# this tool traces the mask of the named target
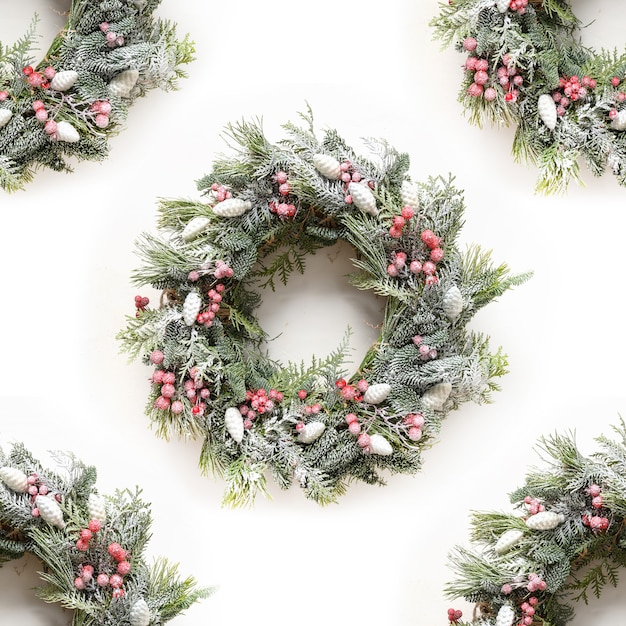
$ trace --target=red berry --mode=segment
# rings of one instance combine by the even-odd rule
[[[102,573],[97,576],[97,577],[96,581],[98,585],[102,587],[106,587],[109,583],[109,578],[107,574]]]
[[[80,577],[76,577],[74,580],[74,584],[75,588],[79,590],[83,590],[85,587],[85,581]]]
[[[411,219],[414,215],[414,210],[412,207],[408,206],[404,206],[401,211],[402,216],[406,219]]]
[[[94,518],[89,521],[88,526],[89,530],[93,533],[100,531],[101,527],[101,523],[100,520]]]
[[[611,84],[615,87],[617,87],[620,83],[621,82],[619,77],[615,76],[611,78]]]
[[[25,66],[22,70],[23,74],[26,76],[30,76],[33,72],[34,71],[32,67],[33,66]]]
[[[357,440],[358,445],[362,448],[366,448],[369,446],[370,442],[370,438],[368,434],[364,433],[363,433],[361,434],[360,434]]]
[[[109,583],[111,587],[115,588],[119,588],[122,586],[123,582],[123,577],[118,574],[114,574],[110,576]]]
[[[343,389],[346,385],[347,384],[345,379],[341,378],[335,382],[335,386],[339,389]]]
[[[127,575],[131,570],[131,566],[129,562],[125,560],[124,560],[120,562],[119,563],[117,567],[117,573],[123,576]]]
[[[468,37],[464,39],[463,43],[463,47],[466,51],[470,51],[470,52],[475,50],[477,46],[477,40],[472,37]]]

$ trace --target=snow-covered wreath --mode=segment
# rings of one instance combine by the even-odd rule
[[[0,449],[0,563],[19,558],[28,553],[37,556],[44,566],[40,576],[44,585],[37,589],[38,596],[46,602],[57,603],[73,611],[71,625],[76,626],[145,626],[165,623],[210,593],[209,589],[197,588],[194,578],[179,579],[178,566],[161,557],[148,564],[145,554],[150,535],[151,517],[149,506],[140,499],[140,491],[118,490],[111,496],[100,494],[96,487],[96,469],[83,463],[70,453],[55,453],[53,457],[58,465],[56,470],[45,467],[21,444],[15,444],[7,455]]]
[[[197,184],[207,200],[161,200],[158,234],[144,233],[136,244],[144,265],[134,272],[133,284],[163,289],[160,306],[150,308],[148,296],[135,297],[136,314],[119,333],[122,350],[154,367],[147,410],[160,435],[202,436],[201,468],[227,478],[226,504],[250,504],[258,490],[267,493],[265,472],[269,469],[282,489],[296,481],[308,497],[322,504],[334,501],[354,478],[371,484],[384,482],[378,471],[413,473],[419,469],[421,448],[432,442],[446,413],[465,401],[485,402],[508,364],[500,350],[491,353],[486,336],[466,329],[476,311],[528,276],[510,274],[506,265],[492,266],[489,253],[474,245],[463,252],[456,246],[464,211],[463,196],[447,178],[433,178],[418,184],[408,178],[409,158],[382,141],[367,141],[374,155],[371,160],[355,153],[333,129],[317,140],[310,111],[302,116],[308,127],[284,124],[288,136],[275,145],[268,141],[259,122],[242,122],[227,127],[235,154],[216,159],[212,172]],[[306,255],[342,240],[354,246],[352,285],[387,298],[380,335],[354,373],[347,376],[348,338],[334,353],[309,365],[273,362],[266,354],[266,334],[254,315],[261,298],[257,288],[286,282],[292,270],[304,271]]]
[[[102,160],[107,154],[109,137],[120,131],[129,107],[135,99],[153,88],[174,89],[178,78],[185,76],[181,66],[191,61],[194,47],[187,39],[177,40],[174,24],[153,18],[153,13],[162,0],[72,0],[67,25],[56,37],[44,57],[35,64],[33,54],[36,47],[36,16],[27,34],[11,46],[0,45],[0,187],[8,191],[20,189],[31,180],[37,167],[47,167],[59,171],[72,171],[67,157],[83,160]]]
[[[574,601],[588,602],[590,593],[598,597],[606,584],[617,585],[619,569],[626,566],[626,428],[623,421],[614,429],[619,438],[615,440],[602,436],[597,438],[601,450],[588,457],[582,456],[572,434],[551,436],[541,439],[544,467],[533,469],[527,476],[525,485],[510,494],[515,513],[493,512],[474,513],[472,521],[472,547],[456,546],[451,555],[451,565],[457,572],[457,578],[447,586],[447,594],[453,598],[462,597],[477,604],[472,622],[461,621],[462,612],[451,608],[448,613],[451,624],[479,624],[483,626],[564,626],[574,618]]]
[[[452,0],[440,5],[440,12],[431,22],[436,37],[467,55],[464,65],[464,78],[459,98],[473,123],[481,125],[485,122],[517,125],[512,151],[516,160],[532,162],[539,170],[537,190],[548,193],[565,191],[571,179],[580,182],[580,159],[584,161],[594,175],[602,175],[607,169],[613,172],[622,186],[626,184],[626,54],[604,51],[597,52],[580,43],[580,23],[567,0]]]

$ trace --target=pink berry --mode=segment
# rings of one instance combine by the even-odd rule
[[[109,581],[110,586],[114,588],[118,588],[122,586],[123,582],[123,577],[118,574],[114,574],[110,576]]]
[[[45,485],[40,485],[38,489],[38,494],[41,495],[47,495],[49,490],[47,486]]]
[[[483,86],[476,83],[472,83],[469,87],[467,91],[468,95],[472,96],[473,97],[478,97],[482,95],[483,91]]]
[[[124,590],[121,588],[114,588],[112,592],[112,596],[114,599],[118,599],[122,598],[125,594]]]
[[[285,182],[279,186],[279,193],[284,196],[288,195],[290,192],[290,187],[289,183]]]
[[[397,226],[392,226],[389,231],[389,235],[393,238],[397,239],[401,237],[402,235],[402,231],[401,229],[396,227]]]
[[[45,132],[49,135],[54,135],[57,131],[57,126],[56,122],[52,120],[49,120],[45,123],[44,128]]]
[[[44,108],[45,106],[42,100],[34,100],[32,104],[32,109],[35,111],[37,111]]]
[[[351,178],[352,182],[360,182],[362,178],[361,174],[357,172],[354,172]]]
[[[176,391],[174,385],[167,383],[162,386],[161,391],[161,395],[165,398],[170,399],[175,395]]]
[[[481,85],[482,86],[486,84],[488,82],[489,78],[487,72],[481,70],[476,72],[474,76],[474,81],[477,85]]]
[[[426,275],[431,276],[435,273],[436,269],[436,267],[434,263],[430,261],[426,261],[422,266],[422,270]]]
[[[475,50],[477,46],[477,40],[472,37],[468,37],[464,39],[463,43],[463,47],[465,50],[470,52]]]
[[[402,217],[406,220],[410,219],[413,217],[415,213],[413,208],[409,206],[404,206],[401,211],[401,213]]]
[[[43,108],[41,108],[36,111],[35,116],[38,121],[43,123],[43,122],[47,121],[48,117],[48,112]]]
[[[87,528],[86,529],[82,529],[79,534],[81,540],[89,542],[92,539],[93,535],[92,531]]]
[[[485,59],[478,59],[476,65],[476,70],[479,71],[487,71],[489,66],[488,61]]]
[[[478,60],[477,57],[471,56],[466,59],[465,64],[465,68],[470,71],[475,71],[476,67],[476,64]]]
[[[509,595],[511,592],[512,594],[513,589],[511,585],[507,583],[506,583],[501,587],[501,591],[503,595]]]
[[[442,249],[437,247],[432,249],[430,255],[430,259],[435,263],[439,262],[443,259],[444,255],[444,253]]]
[[[300,421],[296,424],[295,428],[298,433],[304,431],[305,427],[305,423],[301,421]],[[309,408],[310,410],[310,407],[306,407]]]
[[[75,545],[78,550],[82,552],[86,552],[89,548],[89,546],[88,542],[82,539],[79,539],[76,543]]]
[[[154,405],[156,409],[163,410],[167,410],[170,406],[170,400],[167,398],[163,396],[159,396],[155,401]]]
[[[589,486],[589,494],[593,497],[599,496],[601,492],[601,488],[598,484],[593,484]]]
[[[346,195],[344,199],[344,202],[347,204],[352,204],[353,200],[351,195]]]
[[[125,560],[124,560],[120,562],[119,563],[117,567],[117,573],[123,576],[127,575],[131,570],[131,566],[129,562]]]
[[[6,90],[0,90],[0,101],[3,101],[7,99],[9,94],[8,93]]]
[[[496,99],[497,95],[496,90],[492,87],[490,87],[484,90],[484,99],[488,101],[492,101]]]
[[[106,114],[101,113],[95,116],[95,123],[98,128],[105,128],[108,126],[109,122],[109,118]]]
[[[593,508],[598,509],[602,507],[603,505],[603,499],[601,495],[597,495],[599,496],[595,496],[592,500],[592,504]]]
[[[397,277],[398,275],[398,268],[393,264],[389,264],[387,268],[387,272],[389,276],[393,277]]]
[[[370,436],[365,433],[361,433],[363,434],[360,434],[357,440],[358,445],[362,448],[366,448],[369,446],[370,442]]]
[[[165,372],[163,376],[163,383],[167,384],[171,384],[175,383],[176,377],[174,373],[172,372]]]
[[[28,487],[28,491],[29,495],[34,496],[38,494],[38,488],[36,485],[32,485]]]
[[[83,590],[85,587],[85,581],[80,577],[76,577],[74,580],[74,587],[79,590]]]
[[[414,274],[419,274],[422,270],[422,263],[416,260],[414,260],[410,263],[409,267],[410,271]]]
[[[87,564],[82,566],[81,577],[85,582],[87,582],[92,579],[94,572],[94,567],[91,565]]]
[[[412,340],[415,345],[418,346],[422,343],[423,339],[424,338],[420,335],[416,335],[412,337]]]
[[[437,237],[432,230],[427,229],[422,232],[420,237],[423,243],[431,249],[438,246],[439,242]]]
[[[349,424],[349,425],[348,429],[351,434],[356,436],[357,435],[361,432],[361,426],[358,421],[354,421]]]
[[[88,526],[89,530],[93,533],[100,531],[101,527],[101,523],[100,520],[94,518],[89,521]]]
[[[276,175],[276,182],[280,185],[281,185],[287,182],[288,178],[288,177],[287,173],[283,171],[279,171]]]
[[[611,78],[611,82],[612,86],[617,87],[620,83],[621,82],[619,77],[615,76]]]
[[[175,400],[177,401],[172,402],[170,409],[171,410],[173,414],[178,415],[182,413],[184,409],[183,403],[179,400]]]
[[[421,439],[422,433],[421,429],[416,427],[410,427],[408,433],[408,437],[413,441],[417,441]]]
[[[110,27],[109,23],[105,22],[101,22],[103,23],[100,23],[99,27],[102,32],[106,32],[109,28]]]
[[[40,513],[39,509],[36,507],[31,510],[31,515],[34,517],[39,517]]]
[[[300,390],[299,390],[297,394],[299,398],[299,399],[304,400],[307,396],[308,395],[306,390],[302,389]]]
[[[109,583],[109,578],[107,574],[102,573],[97,576],[97,577],[96,581],[98,585],[102,587],[106,587]]]

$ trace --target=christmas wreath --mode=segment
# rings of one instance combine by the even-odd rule
[[[431,22],[436,37],[467,55],[463,68],[464,76],[459,98],[472,123],[481,125],[485,122],[517,125],[512,151],[517,160],[530,162],[539,168],[537,190],[547,193],[565,191],[571,179],[580,182],[580,159],[584,160],[593,174],[600,177],[607,169],[613,172],[622,186],[626,183],[626,54],[594,50],[584,46],[579,39],[581,24],[566,0],[454,0],[441,5],[441,11]]]
[[[187,39],[177,40],[174,25],[152,17],[161,0],[72,0],[67,25],[57,36],[42,60],[35,64],[32,53],[36,46],[36,16],[27,33],[12,46],[0,45],[0,186],[7,191],[22,189],[40,166],[59,171],[72,171],[66,157],[87,160],[102,160],[107,154],[109,137],[119,132],[132,102],[152,88],[174,89],[178,78],[185,76],[180,66],[192,60],[193,46]]]
[[[16,444],[7,455],[0,449],[0,563],[19,558],[28,552],[39,558],[44,568],[40,576],[45,585],[37,589],[38,596],[46,602],[57,603],[73,611],[72,626],[95,626],[145,626],[165,623],[200,599],[208,596],[211,590],[198,588],[193,578],[179,579],[176,565],[161,557],[148,565],[144,555],[150,535],[151,515],[148,505],[140,500],[140,491],[118,490],[111,496],[101,495],[95,487],[97,469],[85,465],[71,453],[57,453],[53,455],[59,467],[56,471],[45,467],[21,444]]]
[[[296,482],[309,498],[321,503],[334,502],[353,478],[374,484],[383,482],[378,469],[407,473],[418,471],[421,447],[432,442],[446,413],[466,400],[487,401],[508,364],[501,351],[490,352],[487,336],[466,329],[476,311],[511,287],[522,283],[528,275],[510,275],[507,265],[492,266],[489,253],[474,245],[462,253],[456,245],[464,208],[462,195],[447,178],[432,178],[423,183],[412,182],[407,175],[410,160],[383,141],[367,141],[375,156],[371,160],[355,153],[333,129],[317,140],[310,111],[302,116],[309,126],[283,125],[288,136],[274,146],[266,139],[260,121],[235,123],[227,127],[235,154],[216,159],[212,172],[197,183],[206,201],[177,199],[160,201],[159,234],[143,233],[136,246],[144,265],[134,272],[133,284],[162,290],[160,306],[151,309],[148,296],[135,297],[136,313],[119,333],[122,350],[154,367],[147,413],[161,435],[203,436],[200,468],[226,477],[228,485],[224,502],[234,506],[251,503],[259,490],[267,494],[265,472],[268,468],[283,489]],[[254,314],[260,302],[259,288],[286,282],[292,270],[304,271],[307,254],[342,240],[354,246],[353,285],[387,298],[380,336],[351,377],[342,370],[348,360],[348,339],[324,360],[314,357],[311,365],[273,362],[266,354],[266,335]]]
[[[607,583],[617,585],[619,569],[626,566],[626,428],[623,421],[614,430],[620,436],[618,441],[599,436],[600,451],[586,458],[578,449],[573,435],[556,435],[540,440],[546,467],[532,470],[527,476],[525,485],[510,495],[516,513],[487,512],[475,513],[472,520],[472,540],[475,549],[457,546],[451,555],[451,564],[458,576],[447,588],[449,597],[462,597],[477,604],[473,623],[489,626],[563,626],[574,618],[574,601],[588,602],[590,593],[598,597]],[[461,612],[449,609],[451,623],[461,624]]]

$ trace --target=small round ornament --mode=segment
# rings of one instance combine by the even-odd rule
[[[213,589],[199,588],[193,577],[179,578],[177,565],[160,558],[148,560],[144,555],[151,533],[152,518],[149,505],[139,499],[140,490],[119,489],[106,499],[111,513],[109,521],[103,511],[104,498],[95,491],[96,470],[82,463],[73,453],[54,452],[59,467],[46,467],[22,444],[15,444],[7,454],[0,448],[0,561],[4,562],[30,555],[42,562],[39,574],[42,584],[37,590],[37,596],[71,610],[73,624],[129,624],[133,626],[145,626],[167,622],[202,598],[208,597]],[[23,490],[25,479],[29,486]]]
[[[440,10],[430,23],[436,37],[446,46],[453,46],[464,55],[463,76],[458,98],[473,125],[516,126],[512,152],[515,161],[532,163],[538,170],[536,190],[546,194],[566,192],[571,181],[582,183],[580,164],[585,163],[594,177],[613,172],[619,185],[626,186],[626,154],[620,126],[614,122],[626,109],[626,74],[624,70],[625,53],[607,49],[595,50],[584,43],[585,26],[575,14],[575,4],[568,0],[465,0],[439,3]]]
[[[176,34],[176,25],[169,21],[155,18],[153,14],[162,0],[155,0],[140,6],[133,0],[116,0],[112,2],[93,2],[89,0],[73,0],[68,6],[66,27],[59,32],[40,62],[32,64],[38,44],[35,18],[27,34],[11,46],[0,42],[0,125],[0,188],[10,192],[22,189],[40,167],[69,172],[73,170],[72,160],[103,160],[108,154],[108,139],[121,131],[127,118],[129,107],[136,98],[157,87],[168,90],[177,88],[178,79],[184,76],[183,66],[193,59],[194,46],[187,38],[179,39]]]
[[[373,159],[359,154],[333,131],[318,139],[310,116],[310,129],[286,125],[287,137],[273,146],[259,124],[245,122],[230,127],[239,149],[216,160],[212,171],[200,180],[201,201],[162,200],[159,245],[139,253],[149,266],[137,271],[133,282],[165,290],[158,307],[136,309],[118,336],[124,350],[139,356],[153,368],[148,413],[165,437],[171,432],[203,438],[200,467],[213,468],[226,479],[225,503],[231,506],[250,506],[258,493],[267,493],[267,475],[277,476],[281,487],[298,484],[306,496],[322,504],[334,502],[353,478],[382,484],[384,472],[414,473],[419,470],[421,449],[432,444],[447,413],[468,400],[489,401],[493,380],[507,369],[501,351],[491,352],[486,335],[468,330],[471,314],[493,296],[527,280],[528,274],[510,276],[507,266],[492,267],[488,254],[457,246],[457,239],[463,220],[464,203],[451,178],[436,177],[420,183],[409,178],[407,158],[381,139]],[[327,358],[316,359],[308,368],[276,362],[267,355],[266,334],[256,317],[262,288],[287,281],[292,271],[303,268],[305,256],[341,241],[353,247],[355,260],[351,283],[387,299],[379,338],[352,372],[347,371],[349,340]],[[140,248],[154,237],[138,238]]]

